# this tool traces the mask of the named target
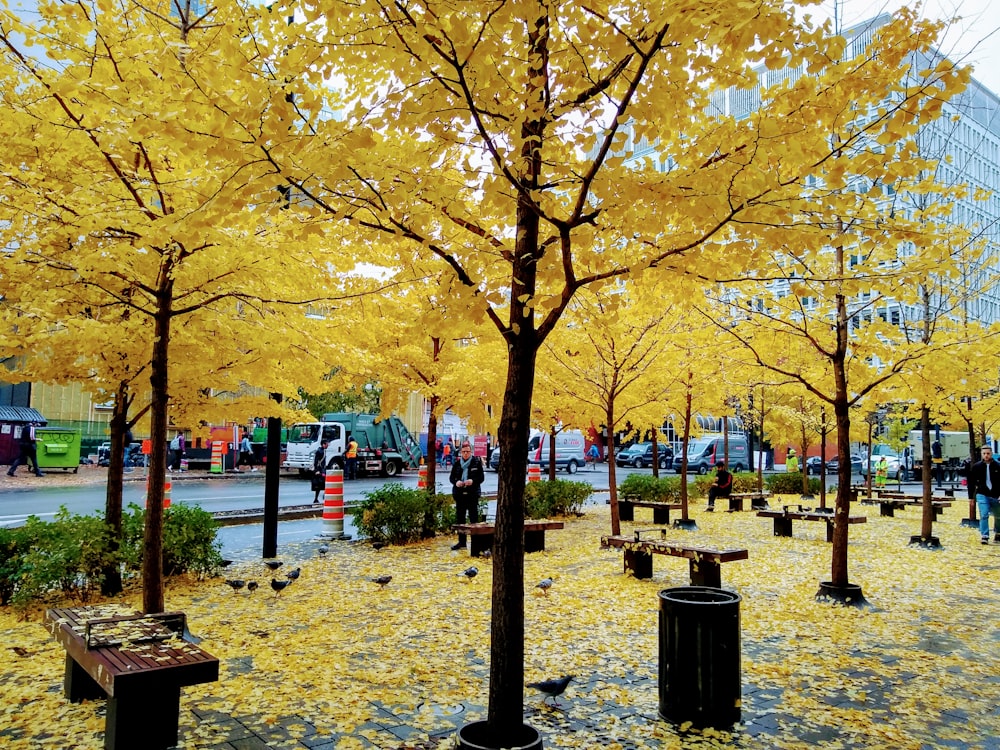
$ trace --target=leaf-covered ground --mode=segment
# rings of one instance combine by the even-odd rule
[[[977,531],[959,526],[968,504],[959,501],[934,527],[945,548],[934,552],[906,546],[920,526],[916,509],[881,519],[877,507],[859,506],[870,522],[851,527],[850,576],[877,609],[863,611],[814,602],[818,581],[829,580],[830,554],[823,523],[794,522],[794,538],[774,538],[770,520],[739,514],[692,512],[701,529],[668,536],[708,546],[748,547],[750,559],[723,564],[723,586],[741,594],[743,720],[733,733],[677,727],[657,718],[658,591],[689,583],[686,560],[656,555],[652,581],[623,576],[621,552],[599,550],[599,536],[610,531],[608,506],[589,506],[585,517],[546,535],[547,551],[526,556],[526,682],[572,673],[577,675],[557,707],[542,706],[539,694],[525,689],[526,720],[544,732],[546,748],[805,747],[844,748],[1000,748],[1000,545],[980,546]],[[449,550],[452,539],[442,538],[403,548],[374,549],[365,544],[335,543],[328,557],[317,556],[314,545],[283,549],[284,571],[301,565],[301,577],[277,598],[267,585],[272,574],[260,563],[238,563],[226,577],[260,581],[259,591],[234,593],[221,579],[170,581],[166,608],[187,612],[190,628],[222,662],[221,681],[182,691],[181,748],[408,748],[448,746],[451,728],[485,716],[488,682],[491,563]],[[40,625],[40,612],[21,622],[11,611],[0,611],[0,745],[7,749],[103,747],[104,701],[70,705],[62,696],[63,653]],[[623,524],[623,532],[652,526],[643,508],[636,524]],[[533,585],[547,576],[556,581],[547,596]],[[370,579],[386,573],[394,578],[383,590]],[[459,574],[472,563],[480,570],[471,581]],[[138,606],[134,592],[121,601]]]

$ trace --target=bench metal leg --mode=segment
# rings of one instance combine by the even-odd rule
[[[792,537],[792,519],[788,518],[773,518],[773,530],[774,536],[783,537]]]
[[[108,698],[104,750],[132,750],[139,747],[145,750],[165,750],[176,745],[178,741],[178,731],[180,688],[175,686],[165,686],[147,691],[125,691],[124,695]]]
[[[626,549],[624,553],[624,570],[627,575],[630,571],[636,579],[647,579],[652,578],[652,554],[638,550],[632,550]]]
[[[880,516],[885,517],[894,517],[894,505],[891,503],[886,503],[882,502],[884,503],[880,503]]]
[[[494,536],[493,534],[470,534],[470,554],[474,557],[479,557],[481,553],[492,549]]]
[[[826,521],[826,541],[833,543],[834,527],[834,520],[835,519],[831,518]]]
[[[618,504],[619,506],[619,521],[628,521],[630,522],[634,521],[634,507],[632,502],[620,500]]]
[[[729,497],[729,512],[743,512],[743,498],[739,497]]]
[[[670,525],[670,510],[669,506],[664,508],[653,508],[653,523],[659,525]]]
[[[102,687],[81,667],[75,661],[72,657],[67,654],[65,663],[64,684],[64,695],[71,702],[80,702],[87,699],[105,698],[106,694]]]
[[[689,560],[690,579],[693,586],[704,586],[708,587],[721,588],[721,564],[705,560],[699,561],[693,560]]]
[[[544,551],[545,547],[544,539],[545,535],[544,530],[526,530],[524,533],[524,553],[530,553]]]

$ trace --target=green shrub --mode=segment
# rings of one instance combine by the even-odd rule
[[[766,479],[767,488],[774,494],[786,494],[797,495],[802,494],[802,476],[801,472],[795,472],[793,473],[778,473],[769,475]],[[809,480],[809,493],[815,495],[819,495],[821,488],[819,477],[811,477]]]
[[[143,510],[132,504],[123,516],[122,537],[117,550],[112,550],[112,532],[99,515],[83,516],[71,514],[63,506],[50,523],[33,516],[28,518],[24,526],[13,529],[0,529],[0,603],[21,606],[58,594],[79,601],[88,601],[100,591],[105,570],[117,566],[126,574],[136,575],[141,568],[143,541]],[[213,572],[221,566],[221,558],[216,537],[217,525],[210,513],[200,508],[178,505],[165,511],[163,537],[164,571],[167,575],[189,571],[201,574]]]
[[[397,483],[389,483],[366,494],[355,515],[355,523],[360,533],[374,541],[381,541],[394,544],[403,544],[417,539],[433,536],[439,531],[447,529],[454,521],[455,513],[452,499],[449,495],[433,494],[417,489],[408,489]]]
[[[666,502],[670,503],[679,502],[681,489],[681,477],[676,474],[658,478],[651,475],[630,474],[618,487],[619,495],[623,497],[635,497],[641,501],[648,502]]]
[[[583,504],[593,491],[592,486],[587,483],[562,480],[529,482],[525,489],[524,499],[525,517],[531,519],[539,519],[579,514]]]

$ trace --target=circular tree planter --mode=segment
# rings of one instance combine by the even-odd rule
[[[942,546],[938,537],[932,536],[925,538],[919,535],[914,535],[910,537],[909,545],[914,546],[915,545],[927,549],[941,549]]]
[[[839,587],[830,582],[821,582],[815,598],[819,601],[826,601],[835,602],[847,606],[865,609],[872,606],[864,597],[861,587],[855,584],[847,584]]]
[[[503,750],[541,750],[543,746],[540,733],[532,727],[523,723],[513,738],[514,744],[509,744],[511,738],[505,738],[505,744],[499,745],[494,735],[490,732],[486,721],[477,721],[465,725],[458,729],[456,747],[460,750],[499,750],[502,746]]]
[[[694,519],[677,519],[673,521],[673,527],[679,529],[689,531],[697,531],[698,527]]]

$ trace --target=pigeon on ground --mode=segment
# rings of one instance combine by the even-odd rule
[[[321,544],[317,549],[319,556],[325,556],[329,551],[330,547],[326,544]]]
[[[381,591],[392,579],[392,575],[381,575],[370,580],[374,582],[379,585]]]
[[[483,559],[489,559],[492,557],[492,553],[490,549],[485,549],[487,550],[482,551],[479,556]]]
[[[297,580],[300,575],[301,569],[302,568],[298,567],[293,570],[286,573],[286,577],[290,580]]]
[[[372,544],[373,549],[377,551],[387,546],[388,546],[386,542],[382,541],[373,541]]]
[[[219,564],[220,564],[220,567],[225,568],[230,566],[234,561],[229,559],[222,559]]]
[[[554,582],[552,578],[549,577],[542,580],[537,584],[536,583],[536,588],[540,588],[547,597],[549,590],[552,586]]]
[[[265,560],[264,563],[271,571],[275,571],[283,565],[283,561],[273,560]]]
[[[552,697],[554,701],[554,705],[559,705],[555,698],[563,693],[568,685],[575,675],[567,675],[560,678],[531,683],[527,683],[527,687],[536,689],[544,694],[543,704],[547,698]]]
[[[245,586],[245,581],[238,579],[226,579],[225,584],[229,586],[233,589],[234,593],[236,593]]]
[[[475,577],[478,573],[478,568],[474,566],[471,566],[458,575],[464,576],[470,580]]]
[[[246,587],[248,592],[252,593],[257,589],[259,585],[256,580],[252,580],[247,583]]]
[[[271,587],[274,591],[276,596],[284,589],[291,584],[291,580],[282,580],[280,581],[272,578],[271,583]]]

